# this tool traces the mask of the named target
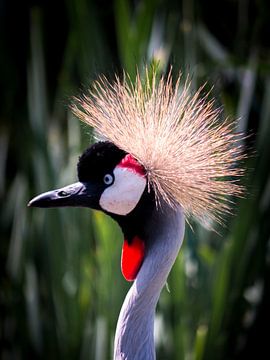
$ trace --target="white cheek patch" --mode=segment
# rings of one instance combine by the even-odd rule
[[[113,184],[104,190],[101,196],[99,203],[102,209],[115,214],[122,215],[126,215],[134,209],[138,203],[144,191],[146,184],[146,178],[143,176],[135,172],[123,167],[116,167],[113,172],[115,179]]]

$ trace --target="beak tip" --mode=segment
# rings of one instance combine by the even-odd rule
[[[28,202],[27,207],[44,207],[44,203],[43,194],[40,195],[35,197]]]
[[[28,202],[27,207],[35,207],[35,201],[36,203],[35,199],[32,199]]]

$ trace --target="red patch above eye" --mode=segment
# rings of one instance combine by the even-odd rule
[[[127,154],[121,161],[117,166],[117,167],[126,168],[142,176],[145,176],[145,170],[141,164],[130,154]]]
[[[136,277],[139,271],[143,261],[145,253],[145,245],[144,243],[139,237],[135,236],[130,244],[127,240],[124,240],[124,241],[122,249],[122,256],[121,263],[122,273],[126,280],[131,281],[135,280]]]

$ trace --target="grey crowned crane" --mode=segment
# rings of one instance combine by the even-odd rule
[[[122,230],[124,239],[123,243],[121,266],[124,277],[130,281],[134,281],[126,297],[119,315],[115,337],[114,359],[145,360],[155,359],[154,336],[154,319],[156,306],[162,289],[178,254],[184,237],[185,219],[194,216],[201,221],[222,221],[222,213],[230,211],[230,196],[241,196],[243,189],[238,180],[243,174],[243,169],[235,164],[244,157],[241,147],[238,143],[240,137],[235,132],[235,124],[228,121],[220,122],[220,111],[214,109],[212,102],[201,96],[201,90],[191,96],[188,82],[182,85],[179,78],[174,86],[170,75],[159,80],[155,74],[150,80],[147,75],[143,83],[139,75],[134,85],[125,77],[122,81],[118,78],[111,84],[104,78],[100,78],[88,93],[76,101],[73,111],[81,120],[93,127],[98,134],[105,140],[96,142],[81,155],[78,162],[78,182],[40,195],[30,201],[29,206],[36,207],[48,207],[81,206],[103,211],[117,221]]]

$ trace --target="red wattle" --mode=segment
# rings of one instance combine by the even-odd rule
[[[145,245],[143,241],[137,236],[135,236],[132,240],[130,244],[125,239],[123,244],[122,251],[122,256],[121,263],[122,273],[125,278],[128,281],[134,281],[139,271],[143,261],[145,253]]]
[[[121,161],[117,166],[118,167],[126,168],[142,176],[145,176],[145,170],[141,164],[130,154],[127,154]]]

